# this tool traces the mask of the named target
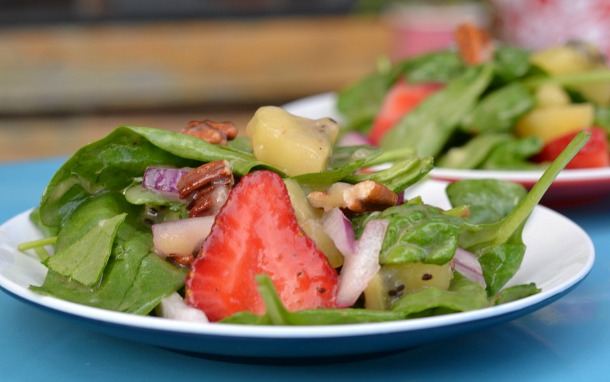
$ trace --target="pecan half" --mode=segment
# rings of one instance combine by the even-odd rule
[[[397,204],[398,199],[398,195],[382,184],[370,180],[366,180],[353,185],[345,183],[335,183],[326,191],[315,191],[308,194],[308,200],[313,207],[328,210],[336,207],[348,210],[355,213],[361,213],[371,211],[380,211]]]
[[[222,205],[226,202],[230,190],[234,184],[234,179],[230,164],[225,160],[219,160],[202,165],[182,177],[177,185],[179,197],[187,201],[187,208],[189,211],[189,217],[204,216],[215,214]]]
[[[180,131],[182,133],[200,138],[211,144],[224,145],[230,140],[234,139],[238,133],[238,129],[235,124],[229,121],[217,122],[205,119],[201,121],[190,121],[185,128]]]
[[[458,26],[454,33],[454,38],[461,57],[468,65],[476,65],[490,60],[493,53],[493,43],[491,38],[487,32],[483,29],[478,28],[469,23],[465,23]]]

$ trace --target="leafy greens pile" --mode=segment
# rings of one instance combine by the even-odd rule
[[[196,167],[203,163],[221,159],[229,161],[237,177],[262,168],[284,174],[255,159],[244,142],[238,140],[233,146],[216,146],[194,137],[169,131],[139,127],[119,127],[107,137],[81,148],[61,167],[51,180],[31,218],[46,236],[38,246],[54,242],[54,255],[42,258],[49,271],[42,286],[30,286],[33,291],[90,306],[143,315],[150,314],[164,297],[183,288],[186,270],[163,259],[154,252],[150,225],[146,223],[146,209],[153,205],[168,204],[165,200],[145,197],[134,203],[126,198],[125,190],[138,183],[148,166]],[[262,275],[258,278],[261,292],[268,308],[264,316],[240,313],[223,321],[229,323],[310,325],[393,320],[419,316],[476,309],[523,297],[539,291],[533,284],[501,290],[519,267],[526,249],[520,235],[525,221],[555,177],[589,137],[583,131],[549,168],[541,180],[528,194],[519,186],[499,181],[465,181],[453,184],[448,189],[449,198],[456,209],[445,211],[425,205],[417,198],[384,212],[397,229],[394,237],[385,238],[388,245],[401,241],[425,253],[418,261],[443,262],[450,260],[452,250],[459,246],[475,253],[483,266],[488,290],[456,273],[448,291],[429,289],[409,294],[395,304],[391,311],[372,311],[359,308],[288,312],[278,300],[271,283]],[[366,179],[376,180],[399,192],[421,180],[432,168],[432,158],[408,156],[404,149],[384,150],[366,146],[336,149],[327,171],[293,177],[306,189],[321,189],[339,181],[354,183]],[[184,206],[178,203],[166,207],[176,216],[184,216]],[[355,172],[382,163],[393,165],[377,172]],[[379,217],[377,212],[357,218],[362,221]],[[457,217],[468,206],[470,214],[467,218]],[[439,235],[429,227],[441,227],[446,234]],[[36,243],[27,243],[28,248],[37,247]],[[413,261],[407,253],[405,261]]]
[[[388,92],[401,78],[406,78],[409,83],[435,83],[444,84],[444,88],[431,95],[399,121],[381,140],[380,146],[387,150],[402,147],[412,147],[420,156],[434,156],[437,167],[472,169],[493,169],[529,170],[544,168],[545,164],[535,163],[527,160],[542,150],[543,142],[535,136],[519,137],[514,134],[514,127],[521,117],[538,105],[533,90],[543,84],[555,84],[565,86],[606,81],[610,79],[610,71],[605,70],[557,75],[549,75],[530,61],[531,52],[509,45],[500,45],[495,48],[492,59],[488,62],[474,66],[465,65],[458,52],[447,50],[437,51],[394,63],[383,62],[377,70],[338,92],[337,109],[345,120],[343,131],[356,131],[367,135],[370,131]],[[594,125],[603,128],[610,140],[610,107],[598,103],[595,107]],[[569,95],[578,100],[584,100],[580,93],[573,91]]]

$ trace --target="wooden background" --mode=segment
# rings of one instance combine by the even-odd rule
[[[377,18],[332,16],[334,17],[274,18],[235,21],[201,20],[121,24],[63,25],[36,27],[0,28],[0,160],[8,160],[69,154],[84,144],[102,137],[119,125],[150,126],[177,130],[193,119],[232,120],[243,126],[257,107],[267,104],[277,105],[306,96],[339,89],[374,69],[376,60],[390,52],[390,35],[385,25]]]

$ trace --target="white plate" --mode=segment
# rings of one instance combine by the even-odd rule
[[[546,205],[551,207],[575,205],[593,202],[604,196],[610,195],[610,167],[606,168],[564,170],[559,175],[545,195],[542,202]],[[531,188],[542,175],[542,171],[503,171],[481,170],[465,170],[442,168],[435,168],[430,172],[431,177],[438,180],[453,181],[463,179],[494,178],[517,182]],[[341,123],[342,118],[335,106],[337,96],[333,93],[324,93],[291,102],[283,106],[286,110],[293,114],[311,118],[331,117]]]
[[[44,268],[30,255],[19,252],[16,248],[19,243],[40,238],[40,234],[28,219],[29,212],[24,212],[0,226],[0,287],[12,296],[38,307],[60,314],[98,331],[127,339],[211,358],[265,362],[283,362],[332,361],[344,358],[351,359],[396,351],[484,328],[519,317],[549,304],[567,293],[586,277],[594,263],[594,249],[591,240],[579,226],[561,215],[544,207],[536,207],[524,230],[524,241],[528,246],[522,266],[510,284],[535,282],[543,290],[539,294],[499,306],[463,313],[393,322],[350,325],[305,327],[275,327],[188,323],[159,318],[121,313],[89,307],[34,293],[27,288],[31,284],[40,284],[44,277]],[[444,193],[445,182],[427,181],[411,190],[411,195],[423,195],[425,202],[443,207],[449,206]]]

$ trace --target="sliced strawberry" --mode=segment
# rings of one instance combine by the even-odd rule
[[[418,105],[422,101],[430,95],[442,88],[443,84],[433,83],[423,83],[411,84],[402,79],[397,82],[393,86],[385,96],[383,103],[380,110],[373,123],[373,125],[369,134],[369,138],[374,145],[379,145],[383,136],[405,115]]]
[[[610,166],[610,155],[608,142],[605,131],[601,128],[597,127],[586,129],[592,134],[589,140],[585,145],[568,164],[565,168],[572,169],[577,169],[606,167]],[[545,145],[542,150],[534,159],[537,162],[552,162],[565,148],[578,132],[578,130],[555,139]]]
[[[266,274],[271,278],[284,305],[291,311],[306,309],[336,307],[335,298],[338,278],[336,270],[330,266],[326,257],[298,225],[284,182],[276,173],[268,171],[258,171],[243,177],[231,192],[226,203],[219,212],[209,235],[202,244],[200,254],[193,263],[186,280],[186,302],[204,311],[210,321],[217,321],[238,312],[247,311],[257,314],[264,314],[265,308],[255,281],[256,274]]]

